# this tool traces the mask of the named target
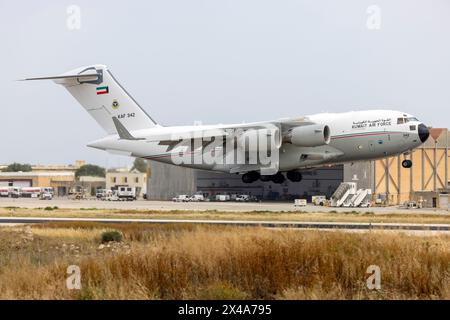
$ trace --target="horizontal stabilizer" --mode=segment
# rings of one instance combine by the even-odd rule
[[[68,75],[51,76],[43,77],[38,77],[21,79],[18,81],[28,81],[41,80],[45,80],[74,79],[93,80],[93,81],[98,80],[101,76],[100,74],[96,73],[92,74],[88,74]]]

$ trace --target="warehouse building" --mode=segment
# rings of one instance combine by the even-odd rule
[[[74,186],[75,176],[74,172],[0,172],[0,186],[18,187],[22,188],[25,187],[52,187],[55,191],[55,195],[62,196],[67,195],[70,189]]]
[[[357,182],[359,188],[369,188],[373,190],[375,200],[384,204],[397,205],[411,201],[415,201],[426,207],[435,207],[448,208],[449,174],[448,170],[449,160],[448,146],[450,135],[448,129],[438,128],[430,129],[430,137],[424,144],[405,157],[403,155],[376,160],[344,165],[344,180],[348,182]],[[402,167],[401,163],[405,158],[412,160],[413,164],[412,168],[408,169]]]
[[[198,192],[203,194],[207,197],[212,197],[219,194],[245,194],[253,196],[259,199],[272,200],[291,200],[299,197],[309,199],[314,195],[325,195],[329,198],[343,180],[343,166],[339,166],[322,168],[310,171],[304,171],[302,182],[291,182],[287,180],[281,184],[276,184],[272,182],[263,182],[259,181],[249,184],[243,183],[240,175],[222,173],[184,168],[152,161],[148,161],[150,170],[147,189],[147,198],[150,200],[168,200],[180,194],[186,194],[191,195]]]
[[[32,171],[28,172],[0,172],[0,186],[18,187],[22,188],[27,187],[53,187],[56,196],[66,196],[72,193],[82,192],[88,195],[94,194],[97,189],[105,188],[105,178],[99,177],[80,177],[78,180],[75,176],[75,172],[82,166],[86,164],[86,162],[82,160],[77,160],[74,164],[66,165],[31,165]],[[0,169],[4,169],[8,166],[2,165]]]

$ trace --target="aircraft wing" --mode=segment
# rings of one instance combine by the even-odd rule
[[[225,137],[233,135],[233,130],[244,130],[271,129],[278,128],[282,133],[294,127],[300,126],[313,125],[315,123],[306,118],[299,118],[295,119],[283,119],[272,121],[257,122],[227,125],[218,125],[207,128],[201,126],[197,129],[193,129],[191,128],[184,131],[180,131],[171,133],[164,133],[152,135],[146,138],[146,142],[157,142],[162,141],[166,142],[173,141],[178,141],[184,138],[196,139],[205,138],[218,137],[220,136]]]

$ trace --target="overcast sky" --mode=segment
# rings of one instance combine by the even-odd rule
[[[164,125],[193,124],[196,120],[207,124],[267,120],[326,111],[343,111],[376,108],[393,108],[414,114],[428,125],[448,128],[450,112],[450,0],[387,0],[381,1],[351,0],[274,0],[270,1],[250,0],[66,1],[0,0],[0,133],[0,163],[20,162],[48,164],[68,164],[79,158],[107,167],[128,164],[129,160],[86,147],[87,143],[103,136],[104,132],[67,91],[51,82],[14,82],[22,77],[58,74],[80,66],[99,63],[108,65],[118,79],[155,120]],[[73,14],[67,13],[69,5],[77,5],[81,11],[79,30]]]

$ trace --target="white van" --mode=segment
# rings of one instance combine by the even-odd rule
[[[195,194],[191,197],[190,197],[189,201],[196,202],[206,201],[205,200],[205,199],[203,195],[204,194]]]
[[[230,201],[230,195],[224,195],[218,194],[220,195],[216,195],[216,201]]]
[[[117,195],[120,200],[122,200],[131,201],[136,200],[136,191],[135,187],[124,186],[121,186],[117,187]]]

